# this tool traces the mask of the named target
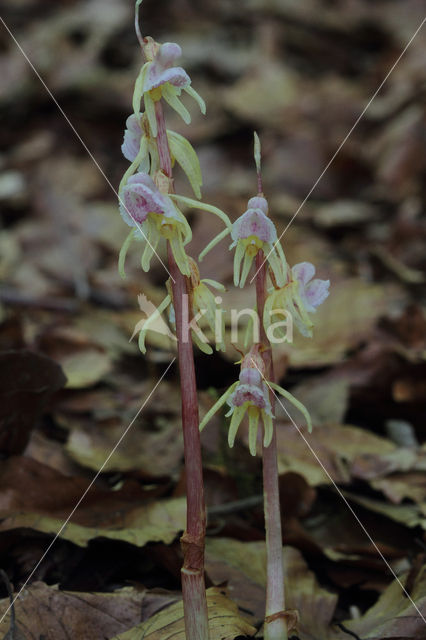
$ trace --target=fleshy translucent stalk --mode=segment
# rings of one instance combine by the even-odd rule
[[[182,410],[182,420],[184,447],[187,505],[187,514],[186,529],[181,539],[184,561],[181,573],[186,639],[191,640],[209,640],[208,616],[204,577],[204,554],[206,523],[198,408],[192,340],[183,334],[183,306],[184,294],[188,294],[186,279],[177,266],[170,244],[168,243],[169,270],[172,277],[172,288],[178,346],[178,356],[181,388]],[[162,171],[170,178],[172,177],[171,161],[162,105],[158,100],[155,104],[157,127],[157,144]]]
[[[274,427],[270,444],[266,447],[262,444],[263,454],[263,481],[267,560],[267,574],[266,605],[264,625],[264,640],[287,640],[288,634],[285,607],[283,557],[282,537],[277,458],[276,432]],[[266,267],[263,252],[259,251],[256,257],[256,287],[257,309],[259,315],[260,335],[260,341],[266,348],[262,353],[262,357],[265,364],[265,376],[266,380],[274,381],[274,375],[271,346],[265,332],[262,320],[266,296]],[[274,396],[271,391],[270,399],[272,409],[274,413]]]

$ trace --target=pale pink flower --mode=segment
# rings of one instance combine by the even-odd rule
[[[124,133],[124,140],[121,149],[125,158],[131,162],[135,160],[139,152],[142,135],[142,130],[140,124],[140,117],[137,117],[134,113],[126,119],[126,129]]]
[[[330,281],[326,280],[316,279],[312,280],[315,274],[315,269],[314,265],[308,262],[304,262],[296,264],[292,268],[292,279],[299,282],[299,294],[307,312],[315,312],[317,307],[328,297],[329,291]]]
[[[310,431],[312,426],[308,410],[294,396],[275,383],[266,381],[264,376],[265,366],[260,353],[261,345],[255,344],[241,361],[239,380],[231,385],[204,417],[200,424],[201,431],[214,414],[226,402],[230,408],[226,416],[232,416],[228,434],[229,447],[233,446],[238,429],[246,413],[249,419],[249,449],[252,456],[256,455],[257,437],[260,419],[262,421],[264,430],[264,446],[267,447],[271,443],[273,435],[273,415],[269,396],[272,389],[282,395],[301,411],[307,422]]]
[[[192,239],[192,233],[186,218],[172,201],[168,195],[160,191],[150,176],[143,172],[138,172],[129,178],[126,185],[120,190],[120,212],[125,222],[130,226],[138,228],[123,245],[120,255],[119,264],[124,265],[124,259],[130,243],[130,238],[137,237],[145,239],[146,243],[141,262],[144,272],[149,270],[151,258],[155,252],[159,241],[162,237],[168,240],[177,264],[181,272],[185,275],[190,276],[189,262],[184,247]],[[120,272],[124,273],[124,267]]]
[[[254,258],[261,249],[273,272],[277,283],[282,286],[285,282],[286,268],[285,258],[280,244],[277,240],[277,234],[275,226],[268,216],[268,204],[266,199],[260,195],[249,199],[247,211],[238,218],[232,226],[231,235],[233,242],[229,249],[236,247],[234,259],[234,286],[244,286]]]
[[[177,88],[183,89],[189,86],[191,81],[188,75],[183,68],[174,66],[177,59],[181,58],[182,52],[181,48],[178,44],[172,43],[164,43],[159,47],[158,51],[150,65],[146,75],[143,90],[144,92],[149,91],[167,83],[169,83]]]
[[[292,267],[289,281],[282,287],[274,288],[268,296],[265,303],[263,319],[265,328],[268,329],[273,323],[273,315],[282,315],[283,310],[288,311],[291,315],[296,326],[303,336],[312,337],[313,323],[308,314],[316,312],[316,308],[329,296],[330,280],[312,279],[315,274],[315,266],[308,262],[303,262]],[[276,326],[275,330],[277,334],[285,337],[284,329]]]

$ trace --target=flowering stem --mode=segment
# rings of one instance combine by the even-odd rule
[[[274,428],[271,444],[267,447],[263,447],[263,476],[267,561],[267,576],[266,605],[264,629],[264,640],[287,640],[288,636],[285,606],[282,537],[278,474],[276,432]],[[259,251],[256,257],[256,289],[257,307],[260,323],[260,341],[266,349],[262,352],[262,357],[265,364],[265,378],[273,382],[274,376],[271,346],[263,325],[263,312],[266,296],[266,267],[263,252]],[[270,391],[270,399],[272,410],[274,412],[274,395]]]
[[[173,302],[175,311],[182,404],[182,420],[184,447],[187,505],[187,515],[186,530],[181,538],[184,561],[181,573],[186,639],[191,640],[209,640],[207,604],[204,577],[204,546],[206,523],[199,424],[198,403],[192,342],[183,331],[184,300],[188,300],[187,280],[178,267],[168,242],[168,260],[172,284]],[[168,177],[172,178],[171,162],[163,111],[161,101],[156,101],[155,109],[158,133],[157,142],[161,169]]]

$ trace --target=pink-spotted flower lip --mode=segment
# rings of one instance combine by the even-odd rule
[[[177,59],[181,57],[182,53],[181,47],[177,44],[173,43],[164,43],[159,48],[153,60],[150,64],[145,80],[143,91],[149,91],[167,83],[169,83],[175,87],[182,89],[188,87],[191,81],[188,75],[183,68],[174,66]]]
[[[232,226],[231,235],[233,242],[233,247],[241,239],[246,239],[253,235],[263,242],[270,244],[273,244],[277,239],[277,233],[274,224],[260,208],[250,208],[235,221]]]
[[[130,177],[126,185],[121,191],[120,212],[125,222],[130,226],[136,226],[144,222],[150,213],[162,214],[166,217],[176,218],[176,212],[173,205],[169,199],[160,192],[151,177],[147,173],[139,172]]]
[[[227,402],[230,407],[239,407],[243,405],[247,402],[251,405],[263,410],[270,411],[270,405],[268,395],[268,390],[265,384],[261,385],[260,387],[256,385],[242,384],[240,383],[229,397]]]
[[[121,149],[125,158],[131,162],[133,162],[139,153],[142,134],[142,130],[140,124],[140,118],[133,114],[126,119],[126,129],[124,135],[124,140]]]
[[[299,294],[307,312],[315,312],[317,307],[329,296],[330,280],[312,279],[315,274],[315,267],[312,263],[306,262],[296,264],[292,268],[292,280],[299,282]]]

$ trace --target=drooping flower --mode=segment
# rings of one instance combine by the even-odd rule
[[[224,337],[225,327],[223,310],[217,305],[218,300],[209,287],[221,291],[226,291],[225,287],[220,283],[211,279],[200,279],[200,274],[198,266],[194,260],[189,257],[190,273],[188,292],[188,312],[184,311],[184,317],[188,317],[189,325],[193,341],[201,351],[210,355],[213,351],[202,329],[206,325],[210,329],[215,341],[216,350],[225,351]],[[172,324],[175,325],[175,317],[173,305],[170,308],[169,318]],[[172,299],[172,293],[169,285],[169,293]]]
[[[131,232],[123,245],[120,255],[119,264],[122,275],[125,256],[131,241],[134,237],[147,240],[142,256],[141,264],[144,271],[149,271],[151,258],[156,251],[159,241],[162,237],[169,241],[176,262],[181,272],[185,275],[190,275],[189,263],[184,247],[192,239],[192,232],[184,216],[166,193],[162,193],[149,175],[140,171],[129,178],[126,185],[120,190],[120,212],[125,222],[136,230]],[[160,184],[167,178],[162,174],[158,174],[157,180]]]
[[[283,310],[291,313],[294,322],[301,334],[307,337],[312,337],[313,322],[309,316],[310,313],[315,313],[316,309],[329,295],[330,280],[313,279],[315,272],[315,266],[308,262],[303,262],[293,266],[290,272],[289,281],[282,287],[274,288],[267,298],[265,303],[263,320],[266,331],[273,322],[273,316],[281,314]],[[273,329],[279,334],[281,328],[277,327]]]
[[[234,258],[234,285],[243,287],[245,283],[253,261],[258,252],[262,250],[270,266],[277,284],[284,285],[286,278],[286,260],[281,246],[277,239],[277,232],[274,224],[268,216],[268,202],[263,196],[254,196],[248,202],[248,209],[233,224],[231,229],[223,231],[211,241],[201,253],[199,257],[200,260],[221,240],[230,232],[233,241],[229,248],[236,248]]]
[[[163,97],[173,109],[177,112],[188,125],[191,121],[190,114],[179,98],[183,89],[196,100],[202,113],[205,113],[205,102],[192,87],[190,78],[183,68],[175,66],[176,60],[181,57],[182,52],[180,46],[174,43],[157,44],[152,38],[148,37],[144,39],[144,50],[147,61],[143,66],[136,81],[133,99],[133,107],[135,115],[139,117],[141,99],[144,98],[145,109],[153,136],[157,137],[157,126],[154,103]]]
[[[303,413],[311,432],[312,425],[308,411],[294,396],[278,385],[265,379],[265,366],[260,353],[261,345],[257,342],[242,359],[239,380],[231,385],[207,413],[199,425],[200,431],[204,428],[211,418],[226,402],[230,408],[225,417],[232,416],[228,434],[229,447],[233,447],[238,429],[246,413],[249,419],[249,448],[251,455],[256,456],[257,437],[260,419],[262,420],[264,431],[263,444],[267,448],[273,439],[273,416],[270,399],[270,390],[273,389],[287,399]]]
[[[127,118],[123,143],[121,149],[124,157],[132,163],[132,169],[142,171],[147,173],[150,167],[153,174],[159,169],[159,162],[157,145],[154,138],[150,137],[150,129],[146,126],[145,115],[139,116],[132,114]],[[195,150],[186,138],[175,132],[167,130],[167,135],[172,164],[176,161],[185,172],[197,198],[201,198],[201,190],[202,180],[200,164]]]
[[[200,279],[198,267],[194,260],[188,256],[190,273],[188,290],[190,294],[183,298],[182,304],[187,306],[182,315],[187,319],[187,325],[184,329],[184,340],[191,337],[200,350],[208,354],[213,353],[212,349],[199,324],[200,320],[204,318],[216,341],[216,350],[226,350],[223,340],[224,332],[224,320],[222,311],[217,307],[215,296],[209,287],[222,291],[226,290],[223,285],[211,279]],[[142,352],[146,353],[145,340],[147,330],[157,330],[156,325],[163,311],[169,309],[169,320],[174,329],[176,329],[172,289],[168,280],[167,284],[168,294],[153,313],[152,312],[142,325],[138,325],[139,335],[139,347]]]

